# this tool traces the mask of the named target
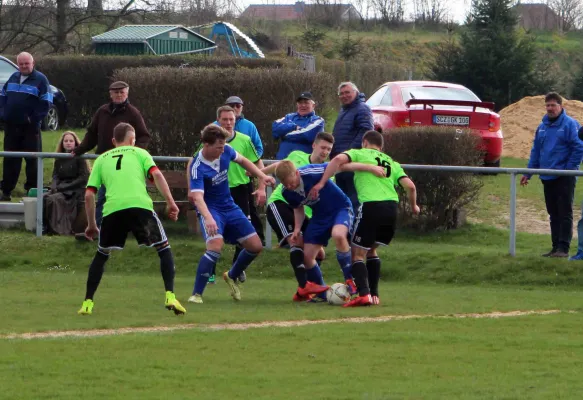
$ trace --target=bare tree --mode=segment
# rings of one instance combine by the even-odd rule
[[[549,6],[557,15],[560,30],[564,32],[574,29],[579,28],[581,25],[583,17],[583,0],[549,0]]]
[[[403,0],[372,0],[372,5],[376,13],[378,14],[385,25],[390,26],[399,25],[403,23],[404,19],[404,7]]]
[[[445,0],[413,0],[413,20],[418,23],[425,24],[438,24],[445,21],[444,20],[447,12]]]

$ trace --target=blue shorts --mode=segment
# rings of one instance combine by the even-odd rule
[[[201,230],[206,243],[207,241],[218,238],[223,238],[225,243],[234,244],[240,243],[252,236],[257,234],[254,228],[248,218],[244,214],[240,208],[236,206],[228,210],[218,210],[209,208],[209,210],[218,227],[218,233],[213,236],[208,236],[206,231],[204,218],[199,214],[199,219]]]
[[[308,226],[303,236],[305,243],[327,246],[329,240],[331,236],[333,227],[336,225],[345,225],[348,229],[348,235],[352,234],[351,233],[353,221],[353,212],[351,208],[345,208],[340,210],[335,214],[314,214],[308,225]]]

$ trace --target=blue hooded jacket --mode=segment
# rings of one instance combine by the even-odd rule
[[[365,94],[359,93],[354,101],[347,105],[343,105],[333,128],[333,133],[335,141],[331,155],[331,158],[344,151],[354,148],[361,148],[362,137],[366,131],[374,129],[373,117],[371,109],[365,102]]]
[[[279,160],[283,160],[293,151],[299,150],[309,154],[312,152],[312,145],[317,134],[324,131],[325,122],[323,118],[318,116],[314,112],[301,116],[298,112],[288,114],[284,117],[273,122],[272,127],[272,134],[275,139],[281,139],[276,157]]]
[[[580,125],[576,120],[568,116],[564,109],[561,114],[555,121],[551,122],[546,114],[543,118],[542,122],[537,129],[527,168],[544,169],[569,170],[578,170],[583,156],[583,141],[579,139],[578,132]],[[558,176],[542,175],[539,179],[546,180],[550,180],[558,178]],[[531,175],[525,174],[529,179]]]
[[[236,131],[249,136],[252,142],[259,157],[262,157],[264,151],[262,141],[259,133],[254,123],[248,120],[242,115],[237,117],[235,122],[234,131]],[[214,124],[219,125],[218,121],[214,121]]]
[[[17,124],[21,125],[28,124],[40,124],[49,111],[50,105],[53,101],[53,95],[50,89],[49,83],[45,75],[35,70],[20,84],[21,73],[18,71],[12,74],[5,84],[0,92],[0,115],[6,123]]]

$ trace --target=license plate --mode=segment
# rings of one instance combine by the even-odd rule
[[[434,115],[433,118],[433,124],[454,125],[465,126],[469,125],[470,120],[470,116],[454,116],[438,115]]]

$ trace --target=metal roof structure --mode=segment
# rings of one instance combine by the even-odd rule
[[[109,43],[113,42],[128,43],[140,43],[164,33],[180,28],[213,45],[215,45],[213,41],[181,25],[126,25],[93,37],[92,38],[93,43]]]

